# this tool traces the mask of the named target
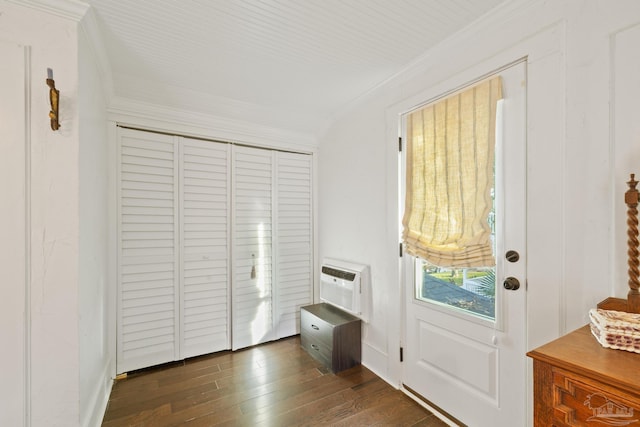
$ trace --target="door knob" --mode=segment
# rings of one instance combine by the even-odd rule
[[[520,288],[520,284],[519,280],[514,277],[508,277],[503,281],[503,286],[506,290],[510,290],[514,291]]]

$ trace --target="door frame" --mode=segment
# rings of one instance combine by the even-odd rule
[[[399,96],[386,108],[387,174],[387,187],[388,201],[386,214],[389,221],[387,236],[390,258],[398,256],[398,245],[401,236],[400,210],[402,195],[398,192],[400,175],[398,142],[400,114],[426,101],[430,81],[435,85],[451,76],[456,76],[461,83],[485,74],[519,58],[527,57],[527,69],[529,92],[527,103],[527,160],[530,165],[542,166],[549,153],[562,157],[565,137],[563,131],[565,81],[562,72],[565,60],[564,53],[563,22],[554,23],[506,47],[498,43],[495,49],[482,52],[477,55],[467,55],[468,59],[438,63],[439,59],[451,58],[444,51],[432,55],[432,65],[419,70],[422,74],[412,73],[413,78],[400,84],[398,90],[404,97]],[[526,343],[529,350],[561,335],[565,327],[563,315],[564,299],[564,271],[560,262],[549,263],[564,249],[563,245],[557,252],[530,256],[527,261],[528,292],[527,296]],[[401,337],[405,330],[404,319],[404,271],[401,267],[402,258],[398,257],[395,262],[391,276],[396,278],[396,288],[389,300],[392,313],[386,321],[390,332],[387,337],[387,369],[384,377],[401,389],[402,367],[399,354],[403,341]],[[532,362],[527,359],[527,423],[531,426],[533,406],[533,385]],[[558,181],[561,171],[554,169],[535,176],[537,189]],[[531,236],[541,232],[550,225],[529,215],[530,221],[527,225],[527,234]],[[556,184],[549,197],[553,203],[561,203],[564,189]],[[532,180],[528,178],[527,212],[533,199],[539,200],[529,192]],[[532,105],[538,106],[546,99],[547,108],[530,109]],[[543,273],[531,274],[533,270],[549,266]],[[553,230],[561,225],[552,223]],[[556,222],[564,221],[561,216]],[[425,406],[424,402],[415,400]]]

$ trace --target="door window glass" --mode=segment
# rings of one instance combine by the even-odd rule
[[[465,311],[471,314],[495,320],[495,312],[496,271],[495,266],[491,266],[467,268],[460,268],[435,265],[426,260],[419,258],[415,258],[415,295],[417,299]],[[491,193],[493,202],[487,221],[491,230],[491,239],[494,257],[496,253],[495,197],[495,177]]]
[[[415,295],[417,299],[445,306],[491,320],[495,320],[496,260],[496,156],[500,156],[497,141],[500,137],[499,126],[501,119],[501,79],[497,77],[407,115],[406,128],[408,145],[406,162],[407,182],[403,238],[409,254],[415,256]]]

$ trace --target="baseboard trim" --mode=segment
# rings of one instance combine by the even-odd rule
[[[88,427],[100,427],[107,407],[110,395],[112,389],[113,381],[109,373],[110,369],[110,363],[105,363],[99,378],[96,382],[96,386],[88,403],[90,410],[87,411],[84,419],[82,420],[81,425]]]
[[[362,341],[362,364],[395,388],[398,389],[398,381],[388,377],[387,361],[388,363],[388,354],[366,342]]]

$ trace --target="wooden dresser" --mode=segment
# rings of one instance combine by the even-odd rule
[[[615,426],[640,426],[640,354],[617,350],[603,348],[592,335],[588,325],[527,353],[534,361],[534,427],[565,426],[592,426],[596,427]]]
[[[361,320],[358,318],[328,304],[320,303],[301,308],[301,346],[315,358],[335,373],[360,364],[361,358]]]

